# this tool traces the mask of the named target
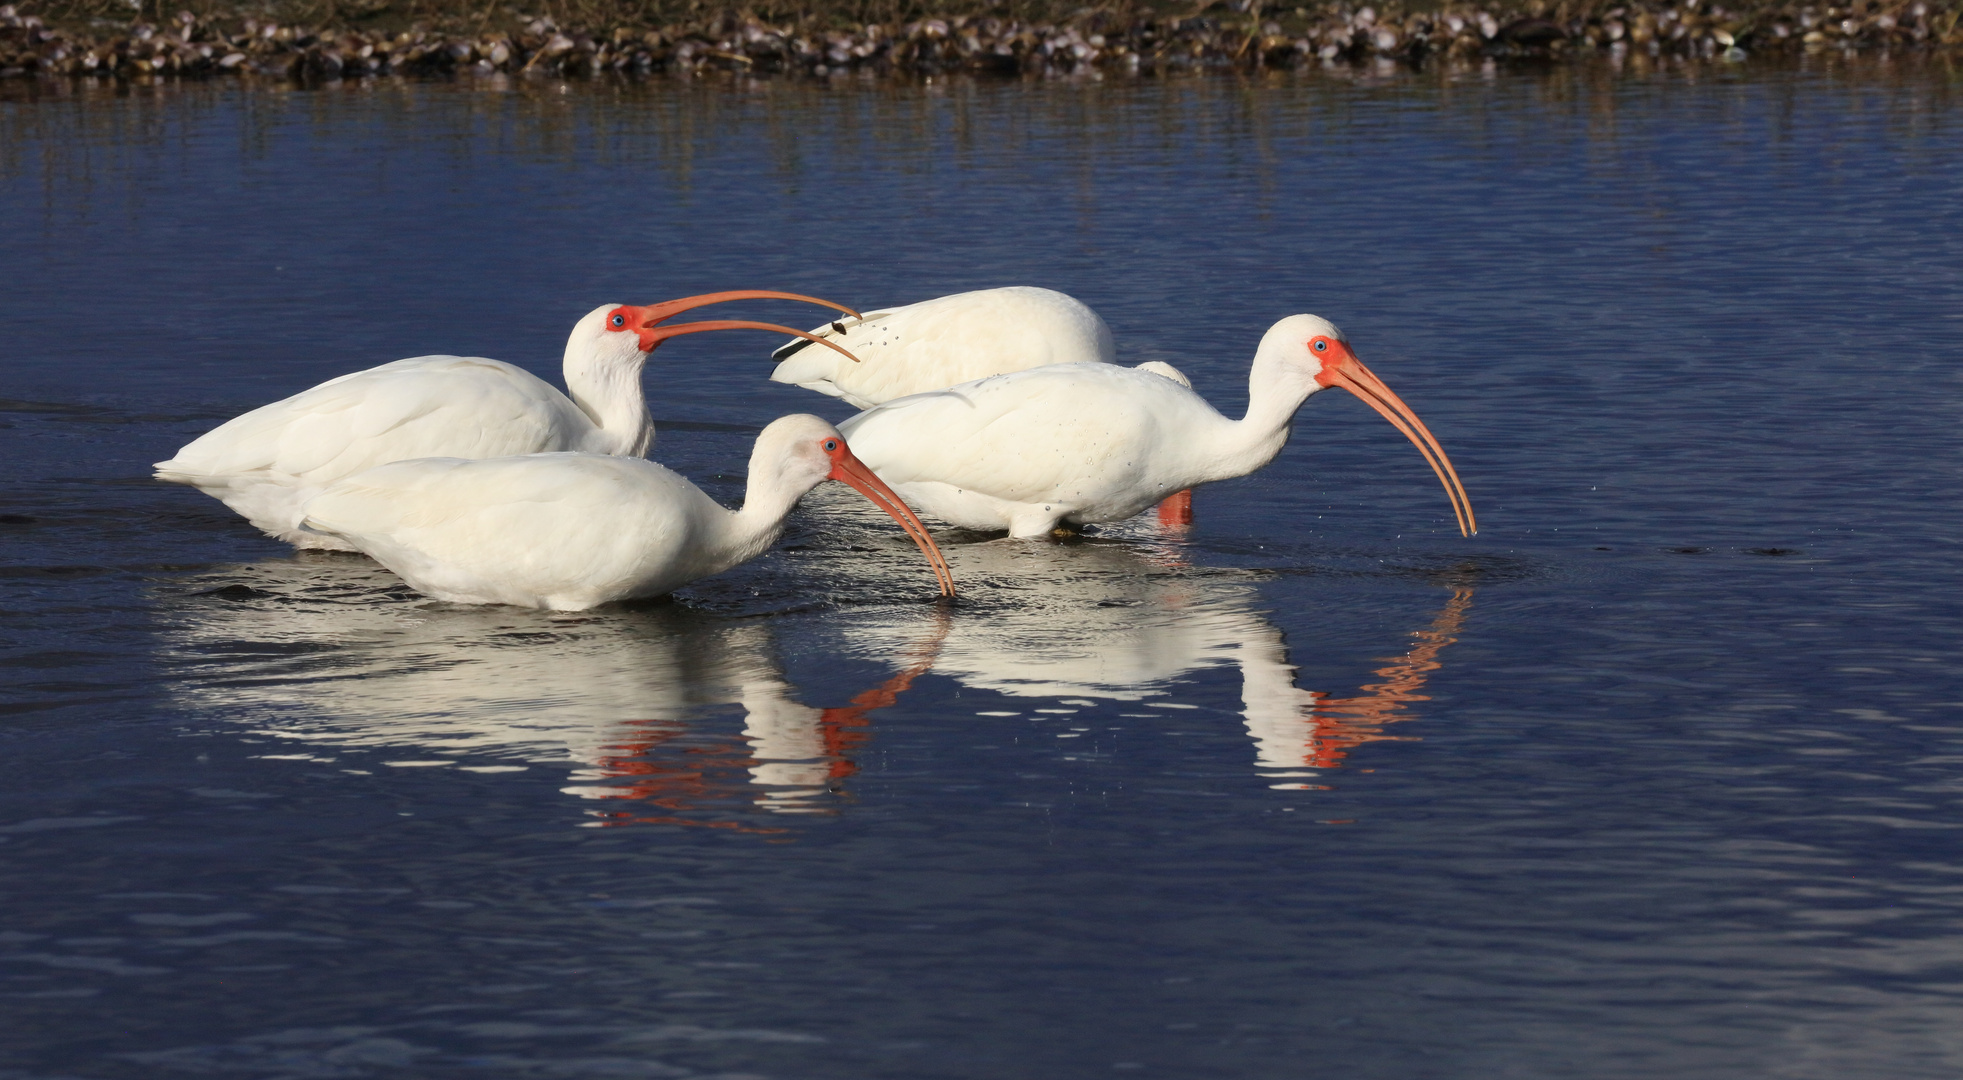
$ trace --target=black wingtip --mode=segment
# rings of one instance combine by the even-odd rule
[[[774,351],[770,354],[773,361],[782,362],[799,351],[814,344],[810,339],[799,338],[792,341]]]

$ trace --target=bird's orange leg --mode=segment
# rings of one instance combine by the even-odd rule
[[[1184,489],[1169,496],[1158,505],[1157,512],[1158,521],[1163,525],[1188,525],[1193,522],[1192,489]]]

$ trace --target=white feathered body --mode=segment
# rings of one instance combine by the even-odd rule
[[[966,529],[1008,530],[1015,536],[1042,536],[1059,525],[1125,520],[1181,489],[1255,469],[1275,455],[1288,437],[1286,423],[1259,433],[1225,417],[1180,382],[1151,371],[1106,364],[1064,364],[996,376],[887,403],[850,418],[838,426],[861,459],[916,508]]]
[[[725,570],[767,549],[782,527],[744,535],[732,546],[734,514],[666,467],[638,458],[576,453],[551,453],[484,459],[431,458],[390,463],[333,484],[305,504],[304,526],[367,553],[418,591],[443,600],[577,610],[610,601],[662,595],[687,582]]]
[[[1063,363],[1113,363],[1116,353],[1110,329],[1092,309],[1066,294],[1043,288],[1018,286],[954,294],[918,303],[868,312],[861,321],[846,320],[813,329],[813,333],[840,343],[860,359],[857,364],[828,349],[798,342],[776,351],[780,362],[770,378],[843,399],[861,409],[909,395],[944,388],[988,376]]]
[[[1247,413],[1230,421],[1192,391],[1178,372],[1158,365],[1063,364],[1000,375],[885,403],[839,425],[862,461],[904,498],[928,513],[969,529],[1005,529],[1018,538],[1042,536],[1059,526],[1125,520],[1176,491],[1255,472],[1273,460],[1287,442],[1295,413],[1311,394],[1342,385],[1387,418],[1417,446],[1444,485],[1463,535],[1477,531],[1467,495],[1443,449],[1410,408],[1353,355],[1339,329],[1319,316],[1298,313],[1279,320],[1263,335],[1249,371]]]
[[[221,500],[268,534],[301,547],[346,549],[342,541],[300,528],[301,507],[327,484],[392,461],[435,456],[469,458],[566,451],[643,456],[654,438],[640,381],[645,358],[634,332],[610,324],[609,317],[623,312],[617,305],[602,305],[577,322],[567,340],[563,368],[570,396],[516,365],[486,358],[436,355],[401,360],[345,375],[239,416],[184,446],[174,458],[155,465],[157,478],[192,485]]]
[[[239,416],[183,447],[173,459],[156,464],[159,478],[190,484],[221,500],[270,535],[302,547],[346,548],[344,544],[299,529],[301,506],[326,484],[391,461],[428,456],[485,457],[559,450],[588,450],[601,432],[578,406],[544,381],[509,363],[478,357],[430,356],[402,360],[346,375]]]

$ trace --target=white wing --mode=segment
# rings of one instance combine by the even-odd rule
[[[1113,363],[1115,350],[1110,329],[1092,309],[1064,293],[1033,287],[1008,287],[956,294],[909,305],[866,313],[863,321],[846,320],[813,329],[813,333],[839,342],[861,359],[858,365],[833,351],[800,339],[772,354],[780,362],[770,378],[842,398],[860,408],[993,375],[1062,363]]]
[[[402,360],[346,375],[234,418],[182,448],[173,459],[156,464],[158,479],[190,484],[219,499],[269,535],[304,548],[348,548],[338,540],[300,528],[301,506],[322,486],[390,461],[431,456],[479,457],[583,449],[599,430],[579,407],[553,387],[515,365],[476,357],[429,356]]]
[[[1064,503],[1081,506],[1105,501],[1115,493],[1142,506],[1162,496],[1153,481],[1182,473],[1179,462],[1190,454],[1185,434],[1221,417],[1185,387],[1157,373],[1105,364],[1065,364],[1003,375],[890,402],[848,419],[839,426],[856,455],[891,485],[932,481],[1017,504]]]
[[[304,527],[346,540],[404,578],[416,590],[441,599],[577,609],[610,599],[656,595],[723,567],[699,559],[705,535],[729,514],[679,475],[644,459],[577,453],[554,453],[486,459],[432,458],[393,462],[332,484],[309,501],[304,510]]]
[[[1192,384],[1189,378],[1171,364],[1161,361],[1147,361],[1134,366],[1136,370],[1152,373],[1171,380],[1184,387],[1190,388]]]
[[[182,448],[174,459],[156,464],[160,477],[188,482],[258,474],[268,481],[313,487],[398,459],[433,456],[477,457],[576,449],[594,425],[577,406],[556,389],[515,365],[482,358],[431,356],[403,360],[343,376],[235,418]]]

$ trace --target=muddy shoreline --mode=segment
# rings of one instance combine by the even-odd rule
[[[1592,56],[1635,59],[1676,57],[1740,63],[1755,57],[1815,52],[1963,54],[1963,2],[1756,3],[1730,8],[1718,3],[1590,5],[1495,3],[1412,9],[1366,5],[1276,6],[1237,0],[1189,14],[1088,8],[1054,19],[987,14],[932,16],[845,26],[838,17],[812,14],[777,20],[730,12],[668,22],[587,20],[580,23],[505,9],[504,19],[432,12],[397,30],[376,19],[313,23],[217,9],[121,23],[99,16],[40,14],[27,5],[0,6],[0,78],[268,77],[307,82],[381,75],[434,75],[470,72],[564,76],[715,71],[823,76],[852,72],[913,77],[941,74],[1162,73],[1357,65],[1452,66],[1506,59],[1553,62]]]

